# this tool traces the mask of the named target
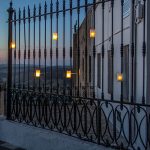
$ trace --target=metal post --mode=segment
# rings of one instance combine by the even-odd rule
[[[124,47],[123,40],[124,40],[123,33],[123,10],[124,0],[121,0],[121,44],[120,48],[121,60],[121,74],[123,74],[123,45]],[[120,100],[122,104],[123,102],[123,82],[121,82],[121,91]]]
[[[95,72],[95,66],[96,54],[96,50],[95,41],[95,37],[93,40],[93,98],[95,98],[95,74],[94,76]],[[93,16],[94,20],[93,23],[93,27],[95,30],[95,24],[96,26],[95,21],[95,16],[96,4],[96,0],[93,0]],[[103,3],[104,5],[104,2]],[[104,10],[104,9],[103,8],[103,10]]]
[[[114,77],[114,0],[111,0],[111,5],[112,9],[111,18],[112,23],[111,28],[111,33],[112,31],[111,36],[112,36],[111,47],[111,56],[112,70],[112,75],[111,76],[112,80],[112,84],[111,87],[112,85],[111,90],[111,99],[113,102],[114,98],[114,79],[113,81]]]
[[[105,53],[104,48],[105,50],[104,43],[104,28],[105,30],[104,21],[104,14],[105,4],[104,0],[102,2],[102,49],[101,47],[102,55],[102,88],[101,99],[104,100],[104,57]]]
[[[14,10],[12,6],[12,2],[10,2],[10,6],[8,10],[7,11],[9,15],[8,24],[8,68],[7,83],[7,119],[10,119],[11,117],[11,95],[12,79],[12,46],[11,48],[12,40],[12,19]]]
[[[142,103],[145,104],[145,67],[146,53],[146,38],[145,40],[146,36],[145,38],[146,32],[146,12],[145,14],[146,10],[146,0],[142,1],[144,2],[143,7],[144,10],[143,15],[143,45],[142,49],[143,57],[143,90]]]
[[[72,54],[73,56],[72,51],[72,19],[73,21],[72,16],[72,0],[70,0],[70,69],[73,70],[72,61]],[[72,97],[72,91],[73,83],[73,79],[71,79],[70,82],[70,88],[71,86],[70,90],[70,94]]]

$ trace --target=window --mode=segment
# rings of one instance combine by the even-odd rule
[[[129,15],[130,11],[130,0],[124,0],[123,11],[123,17],[127,17]]]
[[[91,82],[91,56],[89,56],[89,82]]]
[[[125,46],[124,45],[123,52],[123,96],[124,100],[128,100],[129,96],[129,45]]]
[[[82,77],[84,80],[84,57],[82,60]]]
[[[100,88],[101,88],[101,54],[99,52],[97,55],[97,87]]]
[[[111,50],[109,50],[108,53],[108,93],[110,93],[111,95],[112,91],[112,80],[113,82],[112,75],[112,63]]]

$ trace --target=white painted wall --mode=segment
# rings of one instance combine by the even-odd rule
[[[117,81],[117,73],[121,73],[121,58],[120,54],[121,36],[121,13],[120,0],[115,0],[114,7],[114,99],[116,100],[120,100],[121,86],[120,82]],[[104,64],[104,95],[105,99],[110,99],[110,95],[108,92],[108,62],[108,58],[107,51],[112,49],[111,48],[111,5],[108,1],[105,5],[105,23],[104,21],[105,29],[104,33],[105,37],[105,40],[104,45],[105,49]],[[143,79],[142,81],[143,76],[142,72],[143,66],[142,48],[143,40],[143,22],[140,22],[137,26],[137,50],[136,48],[137,54],[137,81],[137,89],[136,94],[137,92],[136,98],[137,96],[137,102],[141,102],[142,95],[142,91]],[[101,4],[99,4],[96,10],[96,53],[101,53],[102,39],[102,11]],[[130,45],[131,40],[131,29],[130,25],[131,25],[130,19],[131,21],[131,16],[129,15],[124,18],[124,30],[123,34],[124,42],[123,40],[124,45]],[[97,88],[97,67],[96,68],[95,76],[96,82],[95,86],[96,88],[96,92],[97,98],[101,98],[101,89]],[[130,46],[129,47],[129,59],[130,57],[129,64],[129,79],[131,82],[131,53]],[[129,89],[129,98],[130,96],[130,91],[131,93],[130,84]],[[94,66],[98,66],[97,65],[97,56],[95,61],[96,65]]]
[[[114,100],[120,101],[121,88],[121,84],[117,80],[117,73],[121,73],[121,57],[120,53],[121,37],[121,7],[120,0],[115,0],[114,7],[114,80]],[[107,51],[112,49],[111,48],[111,2],[107,2],[105,5],[105,12],[104,16],[105,16],[104,26],[105,28],[104,32],[105,40],[104,45],[105,49],[104,62],[104,98],[110,100],[111,96],[108,92],[108,56]],[[141,22],[137,23],[137,47],[136,51],[137,55],[137,70],[136,74],[137,76],[136,85],[137,83],[136,90],[136,102],[142,103],[143,79],[143,58],[142,54],[143,34],[143,19]],[[96,53],[101,53],[102,41],[102,8],[101,4],[99,4],[96,10],[96,19],[95,17],[96,23]],[[124,46],[127,45],[130,45],[131,39],[131,12],[129,15],[124,18],[124,23],[123,40]],[[130,46],[129,46],[129,96],[129,100],[130,102],[131,90],[131,51]],[[95,78],[96,80],[95,85],[96,97],[100,99],[101,99],[101,89],[97,87],[97,67],[96,67],[95,74]],[[128,118],[124,123],[125,134],[128,138],[129,134],[129,125]],[[140,129],[144,129],[140,131],[144,140],[144,138],[146,134],[145,122],[144,120],[140,128]],[[137,114],[137,119],[140,125],[140,122],[143,117],[144,113],[144,111],[139,114]],[[137,146],[141,146],[141,149],[145,148],[142,145],[139,135],[136,141]],[[105,110],[105,114],[107,115],[111,112],[110,111],[107,107],[106,110],[103,106],[103,110]],[[125,111],[120,111],[123,117],[126,111],[124,110]],[[130,111],[131,107],[132,106],[126,105],[126,106]],[[117,125],[118,129],[120,128],[120,124],[118,121]],[[117,104],[112,104],[114,108],[116,108]],[[96,65],[95,66],[97,66],[97,56],[95,61]],[[145,90],[145,94],[146,96],[146,92]],[[122,132],[121,134],[124,136]],[[109,119],[112,120],[113,118]],[[145,82],[146,84],[146,79]]]

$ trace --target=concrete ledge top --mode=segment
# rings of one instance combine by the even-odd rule
[[[75,138],[62,134],[43,129],[38,128],[31,126],[30,126],[23,124],[10,121],[4,119],[0,119],[0,140],[2,140],[14,145],[24,148],[27,150],[111,150],[111,148],[108,148],[101,146]]]

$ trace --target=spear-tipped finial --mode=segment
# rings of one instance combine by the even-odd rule
[[[10,5],[12,8],[12,3],[13,5],[12,1],[13,0],[10,1]]]
[[[45,7],[47,7],[47,4],[45,0]]]
[[[44,4],[45,12],[46,14],[47,11],[47,4],[45,0],[45,6]]]
[[[56,3],[56,11],[60,10],[59,9],[59,1],[57,0]]]
[[[13,5],[12,0],[10,2],[10,6],[8,10],[6,11],[9,13],[13,13],[14,11],[13,7],[11,6]]]
[[[30,17],[30,8],[28,4],[28,17]]]
[[[26,11],[24,6],[23,12],[23,16],[25,19],[25,11]]]
[[[21,9],[19,7],[19,21],[21,18]]]
[[[34,13],[33,11],[35,17],[36,14],[36,7],[34,3]]]
[[[39,5],[39,16],[41,13],[41,2]]]
[[[53,5],[52,0],[51,0],[50,6],[50,10],[52,14],[53,9]]]

